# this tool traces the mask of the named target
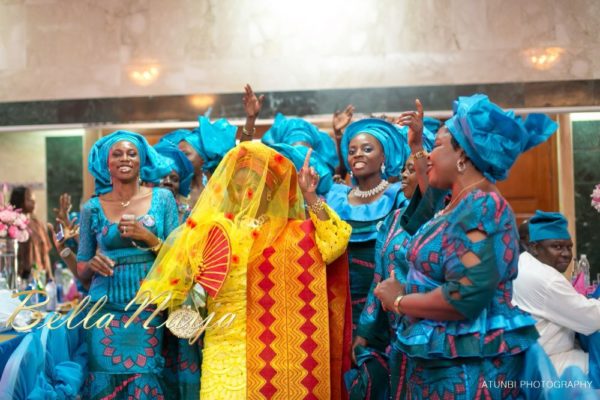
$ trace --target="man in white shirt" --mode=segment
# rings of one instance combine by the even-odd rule
[[[589,299],[577,292],[563,274],[568,267],[573,257],[572,248],[573,244],[567,229],[567,221],[562,214],[539,211],[529,221],[529,243],[526,251],[520,255],[518,276],[513,282],[513,304],[528,312],[537,320],[536,327],[540,335],[539,342],[549,356],[559,375],[570,365],[579,366],[587,375],[589,368],[589,355],[577,346],[575,340],[575,332],[588,335],[600,330],[600,300]]]

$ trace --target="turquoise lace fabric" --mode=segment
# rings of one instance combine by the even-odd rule
[[[128,325],[136,308],[124,311],[125,306],[133,299],[155,258],[153,251],[135,248],[130,239],[121,238],[118,229],[118,224],[108,220],[98,198],[92,198],[84,206],[81,214],[80,241],[78,256],[78,261],[87,261],[93,257],[98,250],[115,262],[112,276],[104,277],[97,274],[93,277],[89,293],[92,303],[99,301],[105,295],[107,300],[101,311],[90,320],[90,325],[107,313],[113,314],[113,318],[105,328],[93,328],[85,331],[86,339],[90,350],[89,361],[89,374],[84,398],[97,399],[106,397],[115,398],[158,399],[165,398],[165,387],[163,379],[164,360],[162,356],[164,328],[160,326],[164,321],[164,315],[154,319],[147,330],[142,325],[152,312],[146,311],[138,316]],[[151,206],[146,214],[138,218],[144,226],[162,240],[166,239],[169,233],[178,226],[178,210],[175,200],[169,191],[159,188],[153,188]],[[140,242],[141,247],[148,247]]]

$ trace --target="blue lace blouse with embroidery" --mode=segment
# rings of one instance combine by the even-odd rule
[[[364,242],[372,240],[376,240],[379,224],[384,222],[382,221],[395,210],[408,205],[408,199],[403,195],[401,183],[395,183],[390,185],[378,199],[368,204],[354,205],[350,204],[348,200],[349,193],[352,188],[348,186],[339,184],[334,184],[326,196],[326,202],[340,217],[343,220],[352,226],[352,234],[349,242]]]
[[[375,287],[380,282],[390,277],[392,269],[398,281],[405,285],[409,267],[406,258],[407,245],[415,231],[426,222],[432,218],[435,213],[443,207],[446,191],[429,188],[423,196],[417,187],[408,205],[389,215],[379,229],[375,249],[375,271],[365,306],[361,314],[357,331],[357,335],[366,338],[369,343],[376,342],[382,342],[389,345],[390,337],[379,328],[386,325],[390,330],[392,336],[396,330],[401,317],[393,311],[384,312],[380,302],[374,294]],[[385,325],[378,321],[385,320]]]
[[[369,204],[353,205],[348,202],[348,194],[352,188],[346,185],[334,184],[326,196],[327,203],[344,221],[351,225],[352,232],[348,247],[350,286],[352,309],[353,333],[356,328],[372,283],[375,265],[375,242],[378,234],[378,230],[387,216],[408,203],[402,191],[401,183],[390,184],[379,198]],[[386,326],[382,323],[382,330]]]
[[[77,257],[78,261],[89,261],[96,253],[97,249],[116,263],[112,276],[105,277],[98,274],[93,275],[89,293],[92,301],[98,301],[103,295],[107,295],[109,303],[126,304],[135,296],[140,285],[140,281],[145,277],[155,258],[153,251],[136,248],[130,239],[121,237],[118,228],[118,223],[109,221],[104,213],[99,198],[95,197],[86,202],[81,211],[80,240]],[[144,226],[159,238],[163,240],[179,225],[177,205],[173,196],[167,189],[153,188],[151,206],[146,214],[137,218]],[[140,247],[148,247],[143,243],[139,243]]]
[[[519,252],[518,237],[514,215],[506,200],[498,194],[476,190],[467,195],[450,213],[438,215],[419,229],[408,244],[407,257],[410,269],[407,276],[406,293],[426,293],[440,287],[444,297],[453,307],[465,316],[465,320],[453,321],[437,321],[404,316],[400,322],[394,345],[409,356],[430,359],[449,359],[467,357],[483,357],[520,353],[536,342],[537,336],[534,319],[528,314],[512,305],[512,281],[516,278]],[[460,259],[467,253],[475,254],[481,262],[467,268]],[[481,231],[486,237],[473,243],[466,234],[475,230]]]

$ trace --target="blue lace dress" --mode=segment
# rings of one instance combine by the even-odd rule
[[[167,329],[164,333],[162,354],[165,360],[165,367],[163,376],[165,384],[171,389],[165,395],[167,400],[192,400],[199,399],[201,376],[202,353],[203,341],[203,334],[194,344],[190,345],[188,339],[179,339]],[[188,205],[185,200],[179,199],[177,202],[180,225],[185,223],[191,212],[192,207]],[[190,298],[184,303],[193,306]]]
[[[375,250],[375,270],[372,284],[356,330],[356,334],[366,339],[369,344],[374,344],[375,348],[387,347],[395,336],[395,332],[399,325],[400,317],[397,313],[384,311],[379,300],[374,294],[375,287],[379,282],[389,279],[393,270],[398,281],[405,285],[409,267],[406,257],[407,246],[412,236],[421,226],[432,218],[436,212],[443,208],[446,191],[429,188],[423,196],[417,188],[408,206],[398,210],[388,216],[378,232]],[[391,396],[394,400],[404,398],[405,382],[400,381],[400,377],[405,375],[407,359],[406,355],[393,349],[388,355],[391,380],[390,384]],[[388,330],[380,329],[384,325]]]
[[[356,334],[359,319],[365,305],[370,288],[373,281],[375,268],[376,242],[378,230],[386,218],[396,210],[405,206],[408,202],[402,191],[401,183],[396,183],[389,186],[380,198],[371,203],[363,205],[351,205],[348,201],[348,195],[351,188],[345,185],[334,184],[326,196],[327,203],[343,220],[352,226],[352,233],[348,247],[350,283],[350,291],[352,307],[353,339]],[[370,342],[368,348],[356,348],[358,368],[348,372],[345,376],[346,384],[349,390],[350,399],[360,399],[367,398],[378,399],[387,397],[389,384],[389,372],[387,364],[386,346],[389,341],[389,332],[386,319],[379,319],[374,330],[381,333],[379,340]]]
[[[500,195],[476,190],[467,195],[453,210],[446,214],[439,214],[423,226],[412,238],[408,245],[407,256],[410,268],[406,280],[406,293],[426,293],[441,287],[444,299],[467,318],[455,321],[437,321],[404,316],[399,323],[394,344],[395,350],[407,354],[410,359],[406,373],[407,390],[405,398],[418,399],[451,397],[455,399],[492,398],[519,398],[522,394],[518,385],[505,385],[506,382],[518,382],[522,377],[525,351],[535,344],[538,336],[533,317],[512,305],[512,282],[517,274],[519,250],[518,237],[514,215],[505,199]],[[477,264],[467,268],[460,259],[470,252],[481,261]],[[474,230],[481,231],[486,237],[473,243],[466,234]]]
[[[155,258],[155,254],[148,250],[142,250],[133,246],[131,240],[122,238],[118,230],[118,224],[108,220],[97,197],[89,200],[84,206],[81,213],[80,238],[78,261],[84,262],[92,259],[98,250],[115,262],[112,276],[105,277],[98,274],[93,276],[89,292],[92,305],[106,298],[106,303],[88,322],[89,327],[97,321],[101,327],[93,327],[84,331],[89,349],[89,375],[84,394],[85,399],[129,399],[161,399],[165,397],[164,385],[161,377],[164,366],[162,351],[164,316],[154,318],[146,330],[142,325],[152,312],[146,310],[126,326],[137,307],[124,311],[125,306],[133,299]],[[139,217],[145,227],[163,241],[178,224],[178,213],[175,201],[171,193],[165,189],[153,188],[150,208],[146,215]],[[107,324],[101,323],[107,320],[106,314],[112,314],[113,318]]]

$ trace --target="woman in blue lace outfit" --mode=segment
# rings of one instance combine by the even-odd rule
[[[347,170],[351,171],[354,187],[334,183],[326,196],[327,203],[343,220],[352,226],[352,233],[348,247],[352,309],[353,337],[373,279],[375,264],[375,242],[379,226],[387,216],[409,203],[403,193],[401,183],[390,184],[385,178],[399,176],[410,151],[407,144],[406,132],[383,120],[371,118],[354,122],[347,127],[343,135],[340,148]],[[386,398],[388,390],[388,371],[385,353],[387,338],[369,343],[369,349],[362,345],[357,351],[367,356],[355,359],[357,369],[346,374],[346,383],[351,399],[361,399],[369,396],[375,399]],[[370,377],[367,381],[356,379],[361,370]],[[384,320],[376,330],[387,333]]]
[[[191,189],[191,185],[194,175],[194,168],[191,162],[179,148],[167,141],[162,141],[154,146],[156,151],[165,158],[165,162],[170,166],[170,172],[161,179],[160,187],[166,188],[172,192],[177,204],[179,216],[179,223],[183,224],[189,215],[191,208],[185,199],[190,195]]]
[[[152,320],[146,330],[142,325],[151,314],[150,310],[145,311],[130,322],[136,306],[126,311],[125,307],[134,297],[154,260],[162,242],[178,224],[177,208],[172,194],[165,189],[142,187],[139,180],[156,183],[168,168],[155,151],[141,135],[124,131],[118,131],[99,140],[92,148],[89,158],[89,169],[95,180],[97,197],[90,199],[83,207],[81,214],[80,239],[78,254],[78,272],[82,280],[91,280],[89,295],[93,304],[106,301],[99,312],[93,315],[86,326],[91,326],[98,321],[101,326],[85,330],[86,341],[89,347],[89,375],[85,388],[85,399],[160,399],[166,397],[166,391],[161,377],[165,362],[161,354],[163,328],[159,326],[165,319],[161,316]],[[115,317],[106,324],[101,324],[110,312]]]
[[[193,207],[204,188],[213,171],[214,171],[226,153],[236,145],[236,134],[237,128],[224,119],[220,119],[211,123],[207,117],[201,116],[198,119],[198,127],[191,131],[184,129],[179,129],[169,133],[162,137],[159,142],[160,145],[167,143],[177,146],[186,156],[192,164],[194,169],[194,173],[191,184],[191,191],[189,195],[188,204]]]
[[[424,123],[422,106],[417,99],[417,111],[403,113],[397,121],[401,124],[409,127],[408,140],[412,153],[407,161],[402,174],[403,193],[410,202],[407,206],[399,209],[389,215],[379,229],[375,249],[375,268],[373,280],[367,297],[367,301],[361,313],[356,333],[356,342],[363,344],[354,348],[359,365],[361,358],[378,355],[365,351],[369,343],[376,343],[378,347],[388,347],[394,339],[400,316],[392,311],[385,312],[374,292],[377,284],[393,275],[400,283],[405,284],[408,271],[408,263],[406,259],[406,248],[413,234],[439,210],[443,207],[447,191],[429,187],[426,172],[426,151],[431,151],[435,137],[431,131],[423,128]],[[390,374],[390,391],[392,399],[400,399],[404,396],[402,383],[399,378],[406,367],[407,358],[405,354],[394,350],[394,346],[387,352]],[[368,372],[362,363],[362,370],[357,369],[353,380],[359,385],[368,386]],[[388,330],[382,330],[380,326],[385,326]],[[430,117],[426,122],[434,122]]]
[[[404,287],[395,279],[386,279],[374,291],[384,308],[402,315],[393,345],[409,357],[405,376],[399,379],[406,382],[406,397],[414,399],[435,397],[461,399],[486,398],[517,398],[522,395],[519,384],[525,359],[524,352],[536,343],[537,335],[532,317],[512,305],[512,282],[516,276],[519,251],[517,230],[513,211],[494,185],[496,180],[505,179],[510,168],[520,153],[546,140],[556,130],[556,125],[545,116],[532,114],[524,121],[501,109],[483,95],[459,98],[455,114],[438,133],[433,151],[429,156],[427,173],[431,187],[452,190],[452,199],[445,209],[421,227],[408,244],[407,257],[410,267]]]
[[[172,388],[169,392],[167,398],[172,399],[192,400],[198,398],[200,390],[202,355],[202,338],[190,345],[188,339],[179,339],[168,330],[164,332],[163,349],[162,355],[165,359],[164,381],[168,387]],[[190,161],[180,149],[167,141],[163,140],[154,146],[157,152],[167,160],[171,170],[161,181],[160,186],[170,190],[175,198],[177,203],[179,215],[179,224],[184,224],[190,214],[191,208],[185,199],[189,196],[191,189],[191,184],[194,174],[194,168]]]

